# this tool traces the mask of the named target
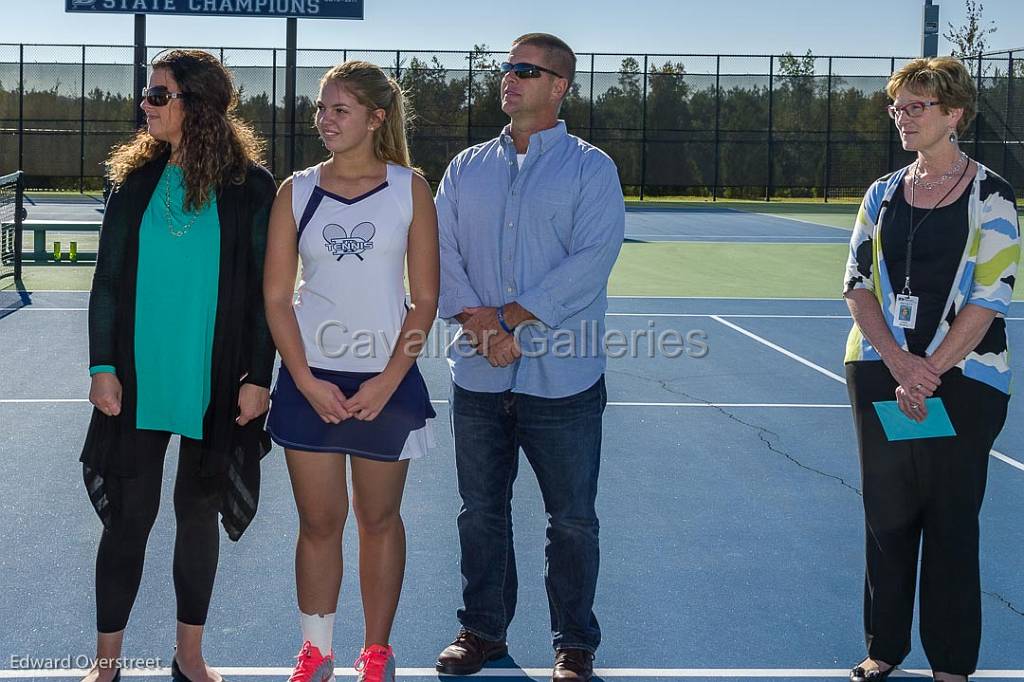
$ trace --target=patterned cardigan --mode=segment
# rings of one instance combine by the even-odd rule
[[[968,212],[969,228],[967,241],[935,335],[925,351],[928,356],[932,355],[944,339],[958,313],[969,303],[996,311],[998,317],[1004,317],[1009,309],[1020,251],[1019,228],[1013,189],[1005,180],[979,163],[978,171],[971,185]],[[873,183],[866,193],[858,213],[851,240],[846,272],[844,293],[857,289],[865,289],[875,294],[890,331],[898,344],[906,351],[907,345],[904,330],[893,323],[896,310],[896,292],[889,280],[881,242],[885,236],[882,231],[883,219],[891,199],[908,172],[909,166],[883,177]],[[957,365],[965,376],[983,382],[1009,395],[1011,378],[1005,331],[996,344],[985,344],[969,352]],[[877,361],[881,359],[855,323],[848,336],[845,361]]]

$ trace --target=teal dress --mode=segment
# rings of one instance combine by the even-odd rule
[[[137,380],[137,428],[171,432],[195,439],[203,439],[203,419],[210,401],[213,341],[217,309],[220,260],[220,226],[215,195],[198,213],[184,211],[185,192],[181,167],[168,164],[147,207],[140,228],[135,325],[135,356]],[[170,214],[167,209],[168,192]]]

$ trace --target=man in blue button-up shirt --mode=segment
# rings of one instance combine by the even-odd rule
[[[442,270],[439,315],[462,325],[462,333],[448,350],[453,379],[452,416],[462,508],[458,518],[464,607],[457,612],[462,627],[455,641],[439,655],[437,670],[452,674],[473,674],[487,661],[506,654],[505,635],[515,610],[517,584],[510,501],[521,445],[539,481],[548,518],[545,576],[556,656],[553,679],[589,679],[601,631],[592,609],[599,566],[598,523],[595,508],[605,393],[604,317],[607,305],[607,282],[624,237],[624,203],[615,163],[602,151],[567,132],[557,113],[575,75],[575,56],[567,44],[549,34],[529,34],[516,40],[502,71],[501,105],[511,121],[497,138],[462,151],[449,165],[437,194]]]

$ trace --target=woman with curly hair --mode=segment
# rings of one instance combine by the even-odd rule
[[[259,486],[259,462],[270,446],[264,427],[275,351],[265,318],[262,294],[262,274],[269,215],[276,183],[260,163],[262,146],[251,129],[233,114],[238,99],[229,72],[211,54],[176,49],[155,60],[142,105],[148,124],[130,142],[114,149],[107,163],[115,188],[106,206],[89,308],[90,400],[95,407],[81,458],[87,491],[103,525],[96,564],[97,661],[84,679],[90,682],[108,682],[121,676],[117,664],[128,619],[140,585],[147,541],[158,512],[165,452],[172,434],[181,436],[174,495],[176,522],[173,574],[177,605],[177,646],[171,672],[176,681],[217,682],[222,678],[205,664],[201,643],[219,557],[218,511],[231,540],[238,540],[255,513]]]

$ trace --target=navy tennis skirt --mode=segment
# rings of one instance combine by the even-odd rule
[[[418,367],[414,364],[381,412],[373,421],[360,421],[352,417],[338,424],[325,423],[298,389],[286,367],[282,364],[272,396],[272,404],[267,423],[267,429],[275,443],[289,449],[318,452],[333,452],[358,456],[381,461],[400,461],[409,434],[425,427],[426,420],[436,417],[426,386]],[[315,378],[335,383],[346,397],[354,396],[363,382],[379,374],[373,373],[344,372],[310,368]]]

